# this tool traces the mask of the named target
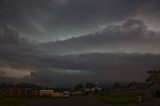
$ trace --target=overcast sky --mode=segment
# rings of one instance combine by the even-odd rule
[[[111,83],[119,81],[122,82],[136,82],[138,81],[143,82],[147,77],[146,71],[156,68],[159,68],[160,64],[160,47],[159,49],[160,41],[160,0],[0,0],[0,82],[11,82],[15,83],[22,82],[30,82],[42,85],[53,86],[67,86],[77,84],[75,83],[94,82],[98,81],[100,82]]]

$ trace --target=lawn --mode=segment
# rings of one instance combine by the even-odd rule
[[[61,97],[0,97],[0,106],[27,106],[25,105],[30,104],[35,101],[43,99],[50,99],[48,98],[53,99],[64,99]]]
[[[33,102],[35,99],[31,98],[27,97],[29,98],[25,97],[0,97],[0,105],[3,106],[24,106],[29,103]]]
[[[138,97],[134,96],[117,96],[113,95],[115,96],[111,95],[101,95],[97,96],[98,99],[104,102],[112,104],[123,104],[136,103],[138,99]]]

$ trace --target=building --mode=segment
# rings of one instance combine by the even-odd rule
[[[151,83],[148,87],[150,91],[154,97],[160,97],[160,82],[153,82],[155,83]]]
[[[53,90],[40,90],[40,96],[47,96],[52,97],[52,96],[54,92]]]
[[[130,83],[127,88],[127,94],[130,95],[134,95],[143,94],[143,93],[147,88],[147,87],[146,83],[142,83],[132,82],[134,83]]]
[[[13,84],[1,83],[0,86],[0,95],[5,96],[39,96],[39,92],[41,88],[41,87],[31,84],[24,84],[26,83],[14,85]]]

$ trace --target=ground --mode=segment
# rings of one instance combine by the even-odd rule
[[[97,99],[94,97],[71,97],[69,98],[65,98],[61,99],[63,98],[57,99],[41,99],[37,101],[32,104],[28,105],[29,106],[111,106],[111,105],[101,102]]]
[[[99,100],[95,97],[87,96],[81,96],[77,97],[63,98],[22,98],[16,97],[0,98],[0,106],[2,105],[3,106],[160,106],[160,99],[156,99],[152,101],[150,101],[143,103],[136,103],[124,105],[115,105],[107,103],[105,103]]]
[[[36,98],[22,97],[0,97],[0,106],[24,106],[29,103],[32,103],[35,99]]]
[[[94,97],[70,97],[72,98],[60,99],[41,99],[29,105],[26,106],[160,106],[160,100],[158,99],[153,101],[142,103],[131,104],[125,105],[115,105],[104,103],[100,101]]]
[[[122,95],[124,96],[118,95],[98,95],[97,98],[102,101],[107,103],[114,104],[124,104],[137,103],[138,101],[138,97],[136,96],[126,96]]]

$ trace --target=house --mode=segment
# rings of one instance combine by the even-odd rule
[[[82,93],[84,92],[80,91],[75,91],[70,94],[76,96],[83,94]]]
[[[52,97],[63,97],[64,96],[63,93],[59,92],[53,92]]]
[[[154,82],[150,84],[149,85],[148,87],[150,91],[154,97],[160,97],[160,82]]]
[[[52,89],[42,89],[44,90],[40,90],[39,96],[53,97],[63,97],[64,96],[63,93],[59,92],[56,92]]]
[[[0,95],[5,96],[39,96],[39,90],[42,88],[38,86],[37,85],[24,83],[23,83],[15,85],[6,83],[1,83],[0,86]]]
[[[141,83],[133,82],[129,84],[126,90],[127,90],[128,95],[135,95],[143,93],[147,88],[147,84],[145,83]]]
[[[93,87],[95,88],[91,88],[91,91],[102,91],[102,88],[98,87]]]
[[[52,96],[54,92],[53,90],[40,90],[40,96],[48,96],[52,97]]]

